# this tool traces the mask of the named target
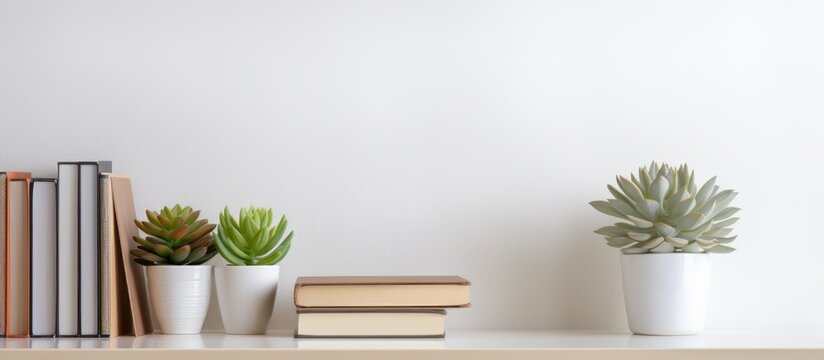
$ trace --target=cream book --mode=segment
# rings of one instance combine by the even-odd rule
[[[318,308],[314,309],[298,309],[298,327],[295,334],[296,337],[319,337],[323,338],[332,337],[415,337],[438,338],[444,336],[444,323],[446,312],[442,309],[405,309],[399,308],[393,309],[379,308],[371,309],[367,308],[349,309],[327,308]]]
[[[433,308],[460,307],[469,306],[469,281],[459,276],[332,276],[328,277],[299,277],[296,281],[294,292],[294,300],[297,307],[427,307]]]

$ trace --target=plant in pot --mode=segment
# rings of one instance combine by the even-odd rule
[[[254,207],[242,208],[237,219],[232,215],[227,206],[221,214],[216,236],[216,245],[219,252],[230,265],[215,268],[215,281],[217,289],[218,301],[225,330],[228,334],[264,334],[272,314],[279,278],[279,268],[276,264],[286,256],[290,248],[293,235],[292,230],[284,237],[288,222],[285,215],[281,217],[277,225],[273,225],[273,210]]]
[[[684,335],[700,333],[704,327],[709,291],[710,270],[708,253],[725,254],[735,250],[727,245],[735,239],[730,226],[739,219],[734,216],[740,209],[728,206],[738,193],[731,190],[719,191],[715,176],[698,188],[694,175],[685,164],[677,168],[653,162],[649,167],[642,167],[628,178],[617,176],[617,188],[608,184],[608,190],[615,197],[604,201],[594,201],[590,203],[597,211],[621,219],[613,225],[604,227],[594,231],[607,239],[607,245],[622,249],[621,266],[624,294],[629,327],[633,333],[651,335]]]
[[[209,224],[207,219],[199,219],[200,211],[192,211],[192,207],[176,205],[171,208],[165,206],[158,212],[146,210],[148,221],[134,221],[138,228],[146,234],[145,239],[137,236],[133,238],[139,245],[137,249],[130,250],[136,262],[146,266],[151,300],[162,332],[166,334],[195,334],[200,332],[207,312],[211,293],[211,265],[203,265],[217,253],[212,234],[216,224]]]

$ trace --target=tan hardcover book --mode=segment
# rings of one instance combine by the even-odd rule
[[[298,309],[298,327],[295,333],[295,337],[313,337],[326,338],[349,337],[357,338],[362,337],[372,338],[379,337],[413,337],[436,338],[444,337],[444,326],[446,311],[442,309],[416,308],[356,308],[352,309],[330,308],[315,308],[311,309]]]
[[[129,307],[128,293],[126,287],[125,272],[120,253],[120,249],[115,221],[114,202],[112,193],[111,178],[108,173],[102,173],[100,177],[100,252],[101,277],[100,282],[101,336],[109,336],[114,337],[131,333],[131,311]]]
[[[6,260],[7,222],[6,216],[7,192],[6,182],[7,180],[7,176],[6,172],[0,172],[0,336],[6,336],[6,323],[5,314],[6,302]]]
[[[109,174],[111,183],[117,241],[119,245],[119,257],[123,265],[123,272],[128,295],[131,325],[135,336],[140,336],[152,332],[153,328],[151,321],[146,287],[142,267],[130,259],[130,249],[137,248],[137,244],[132,240],[133,236],[139,236],[139,231],[134,222],[136,217],[130,178],[119,175]],[[121,317],[118,321],[124,321]]]
[[[29,195],[31,174],[27,172],[7,172],[5,185],[6,191],[6,226],[5,231],[6,235],[5,280],[6,287],[5,302],[5,321],[7,337],[28,337],[30,328],[29,323],[29,293]]]
[[[461,307],[469,306],[469,281],[459,276],[330,276],[328,277],[300,277],[296,280],[294,292],[294,300],[297,307],[428,307],[432,308]]]

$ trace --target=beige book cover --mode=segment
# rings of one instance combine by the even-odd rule
[[[107,172],[100,175],[100,232],[101,286],[100,291],[101,307],[101,335],[113,337],[130,334],[132,328],[131,313],[125,277],[125,271],[121,256],[114,211],[114,201],[112,193],[111,178]]]
[[[153,332],[149,309],[148,297],[142,267],[130,259],[130,249],[138,247],[131,237],[139,235],[139,231],[134,222],[136,218],[130,178],[123,176],[110,174],[114,212],[116,231],[119,247],[119,257],[122,262],[130,309],[132,325],[135,337]]]
[[[298,309],[298,327],[295,333],[295,337],[310,337],[331,338],[344,337],[361,338],[376,338],[387,337],[391,338],[410,337],[439,338],[444,336],[446,311],[442,309],[416,308],[355,308],[351,309],[331,308],[314,308],[312,309]]]
[[[459,276],[331,276],[327,277],[299,277],[296,281],[294,292],[294,300],[297,307],[425,307],[436,308],[469,306],[469,281]]]

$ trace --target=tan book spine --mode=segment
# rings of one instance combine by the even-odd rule
[[[6,249],[8,236],[7,217],[7,211],[8,203],[7,194],[8,190],[7,177],[7,173],[3,172],[0,175],[0,336],[6,336],[6,271]]]
[[[29,220],[29,195],[31,172],[8,172],[5,183],[6,195],[5,206],[6,210],[5,245],[5,296],[4,315],[6,331],[5,337],[29,337],[29,291],[28,287],[29,281],[29,261],[28,246],[23,246],[19,249],[12,249],[12,234],[11,201],[10,189],[12,182],[19,181],[25,183],[24,195],[25,199],[25,219],[20,230],[23,234],[16,234],[26,243],[28,242]],[[18,280],[19,288],[12,288],[12,277]],[[26,271],[13,271],[12,266]],[[19,251],[20,258],[11,259]],[[13,325],[18,325],[19,329],[12,329]],[[12,303],[16,304],[15,308],[11,309]],[[13,302],[11,296],[15,297]]]
[[[448,275],[446,276],[348,276],[302,277],[296,279],[293,295],[293,302],[299,308],[316,308],[320,307],[343,308],[392,308],[403,307],[426,308],[456,308],[469,306],[469,281],[459,276]],[[446,288],[449,293],[442,293]]]
[[[100,219],[99,223],[100,227],[100,317],[101,321],[100,328],[101,336],[116,336],[120,335],[118,331],[119,327],[118,321],[117,300],[115,296],[117,290],[115,261],[114,244],[114,211],[112,204],[110,177],[102,173],[99,179],[100,192],[99,199]]]

